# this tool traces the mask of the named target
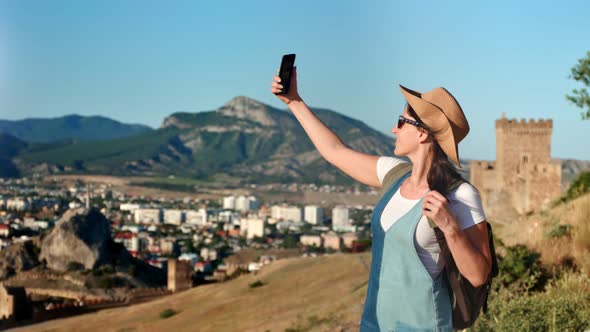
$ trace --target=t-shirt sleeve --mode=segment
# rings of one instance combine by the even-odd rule
[[[475,187],[469,183],[465,182],[458,187],[455,191],[451,192],[448,196],[450,207],[458,223],[462,230],[468,228],[486,220],[486,218],[479,193]]]
[[[378,160],[377,163],[377,175],[381,184],[383,183],[383,180],[386,174],[393,168],[399,164],[403,163],[407,163],[406,161],[400,158],[394,157],[381,156]]]

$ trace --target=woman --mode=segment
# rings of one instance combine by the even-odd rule
[[[434,232],[427,219],[431,219],[444,234],[451,253],[460,272],[475,287],[484,284],[492,266],[485,217],[477,190],[467,182],[448,192],[447,188],[460,177],[450,160],[459,165],[457,145],[468,133],[469,126],[457,101],[446,89],[438,88],[423,94],[400,86],[407,103],[392,132],[396,137],[394,155],[410,158],[412,171],[401,178],[388,189],[374,210],[371,223],[373,239],[371,271],[360,331],[452,331],[452,318],[450,298],[445,278],[440,277],[444,264]],[[380,187],[387,172],[405,161],[397,157],[374,156],[351,150],[311,112],[298,94],[296,69],[294,70],[288,94],[281,94],[282,85],[277,75],[271,84],[271,91],[289,107],[323,157],[329,162],[356,180],[369,186]]]

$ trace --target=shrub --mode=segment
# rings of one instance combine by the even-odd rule
[[[574,223],[573,237],[574,247],[577,252],[578,263],[584,272],[590,275],[590,197],[585,199],[585,201],[580,204],[574,214],[574,218],[573,225]]]
[[[166,309],[161,312],[160,313],[160,318],[162,319],[166,319],[173,316],[177,314],[178,312],[172,309],[168,308],[169,309]]]
[[[254,282],[249,284],[250,289],[251,288],[255,288],[260,287],[266,284],[259,280],[257,280]]]
[[[587,290],[590,286],[590,281],[587,276],[580,274],[567,273],[547,286],[547,292],[540,293],[518,294],[507,288],[503,288],[498,292],[493,292],[489,301],[489,317],[481,316],[473,327],[473,331],[583,331],[590,327],[590,294]]]
[[[575,180],[571,183],[566,193],[567,199],[573,199],[580,196],[585,193],[590,192],[590,172],[584,172]]]
[[[547,236],[551,238],[557,238],[565,236],[569,236],[571,234],[571,230],[572,226],[568,224],[559,224],[554,227],[547,232]]]
[[[515,288],[520,288],[525,291],[542,288],[544,282],[546,278],[546,274],[539,262],[540,254],[530,250],[524,245],[516,245],[514,246],[506,247],[506,252],[504,257],[500,257],[498,262],[499,274],[497,280],[504,286],[508,286],[512,284],[517,284]]]

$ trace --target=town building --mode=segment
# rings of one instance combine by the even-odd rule
[[[207,223],[207,210],[203,208],[202,209],[196,210],[187,210],[185,214],[186,222],[187,224],[194,225],[205,226]]]
[[[342,237],[342,242],[344,247],[350,249],[352,248],[355,241],[358,241],[359,238],[357,233],[353,232],[349,232],[349,233],[342,234],[341,239]]]
[[[236,197],[234,196],[223,197],[223,209],[234,210],[236,206]]]
[[[300,243],[304,246],[312,246],[321,247],[322,245],[322,237],[318,235],[301,235],[300,238]]]
[[[180,225],[184,222],[184,218],[185,216],[183,211],[182,210],[174,209],[164,209],[163,214],[164,223],[167,224],[176,225]]]
[[[333,231],[328,231],[330,232],[322,234],[324,248],[328,249],[328,248],[336,250],[340,250],[341,244],[341,238],[338,234]]]
[[[265,233],[265,229],[266,223],[264,219],[258,218],[247,218],[246,221],[247,226],[246,229],[246,236],[249,240],[255,237],[260,237],[260,238],[264,237]]]
[[[247,212],[252,211],[258,209],[259,203],[256,197],[252,196],[246,196],[242,195],[238,197],[237,196],[235,203],[235,210],[242,212]]]
[[[324,213],[324,209],[320,207],[313,205],[308,205],[310,206],[305,206],[304,211],[304,221],[311,224],[316,225],[322,225],[323,223]]]
[[[143,209],[136,209],[134,215],[134,219],[136,223],[147,224],[160,224],[162,219],[162,213],[160,209],[153,208],[149,208]]]
[[[349,217],[349,209],[344,206],[335,206],[332,211],[332,230],[339,232],[343,232],[354,231],[354,227]]]
[[[272,218],[279,220],[280,219],[287,221],[302,222],[302,209],[299,207],[293,206],[279,205],[275,205],[271,207],[271,214]]]

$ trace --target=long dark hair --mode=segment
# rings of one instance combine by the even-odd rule
[[[446,196],[449,187],[456,181],[462,179],[462,177],[457,169],[448,158],[434,137],[433,133],[423,121],[418,116],[412,107],[407,103],[408,114],[414,118],[428,133],[433,143],[433,161],[427,175],[427,181],[431,190],[435,190]]]

